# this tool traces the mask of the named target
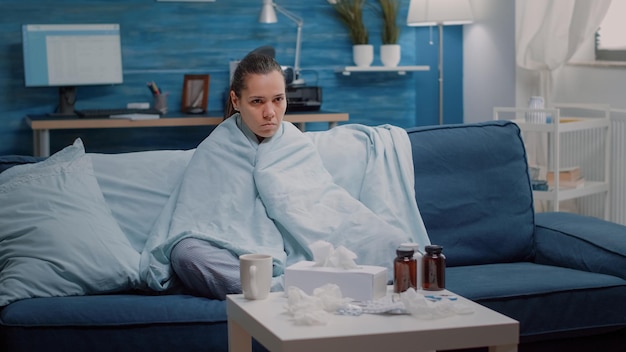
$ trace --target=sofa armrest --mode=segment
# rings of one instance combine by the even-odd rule
[[[571,213],[550,212],[536,214],[535,223],[535,263],[544,264],[570,268],[580,270],[611,275],[626,279],[626,230],[626,226],[591,217]]]

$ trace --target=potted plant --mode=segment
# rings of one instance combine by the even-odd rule
[[[400,31],[400,27],[398,24],[397,19],[399,7],[399,0],[378,0],[380,7],[380,13],[382,20],[382,36],[381,34],[382,44],[380,54],[383,65],[395,67],[400,62],[401,52],[398,42]]]
[[[373,46],[369,42],[368,32],[363,20],[363,8],[366,0],[328,0],[335,10],[338,16],[347,28],[353,45],[353,57],[354,61],[357,66],[370,66],[373,60]]]

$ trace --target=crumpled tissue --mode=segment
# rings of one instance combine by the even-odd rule
[[[314,290],[313,295],[308,295],[303,291],[296,287],[289,287],[287,293],[288,297],[286,310],[291,314],[296,325],[326,325],[332,314],[351,301],[349,298],[343,298],[339,287],[334,284],[327,284]]]
[[[353,269],[358,267],[355,261],[357,257],[355,253],[343,246],[338,246],[336,249],[331,243],[320,240],[310,244],[309,246],[314,258],[315,266],[340,268],[345,269]]]
[[[456,296],[445,296],[434,294],[422,295],[412,288],[400,294],[400,300],[403,304],[406,311],[413,316],[419,319],[427,320],[447,317],[455,315],[461,315],[472,314],[474,311],[472,307],[466,304],[457,301]]]
[[[410,315],[421,320],[430,320],[444,318],[456,315],[466,315],[474,313],[474,309],[469,305],[458,301],[456,296],[444,294],[443,295],[431,294],[424,295],[411,288],[403,293],[390,295],[376,300],[359,302],[342,296],[340,288],[334,284],[326,284],[314,290],[313,295],[308,295],[298,287],[290,287],[287,292],[288,296],[286,310],[291,314],[296,325],[326,325],[333,314],[356,316],[364,314],[397,314]]]

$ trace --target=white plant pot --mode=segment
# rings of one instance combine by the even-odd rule
[[[359,45],[353,45],[353,59],[356,66],[361,67],[368,67],[372,64],[374,56],[374,49],[373,45],[369,44],[361,44]]]
[[[380,56],[383,66],[388,67],[397,67],[400,61],[401,55],[401,49],[400,45],[396,44],[385,44],[380,46]]]

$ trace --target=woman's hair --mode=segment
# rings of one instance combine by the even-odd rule
[[[240,98],[242,90],[246,89],[246,80],[250,74],[268,74],[274,71],[279,71],[282,75],[282,68],[275,59],[269,56],[255,52],[251,52],[244,57],[239,63],[233,75],[226,104],[225,114],[224,118],[226,119],[236,112],[229,93],[234,90],[236,96]]]

